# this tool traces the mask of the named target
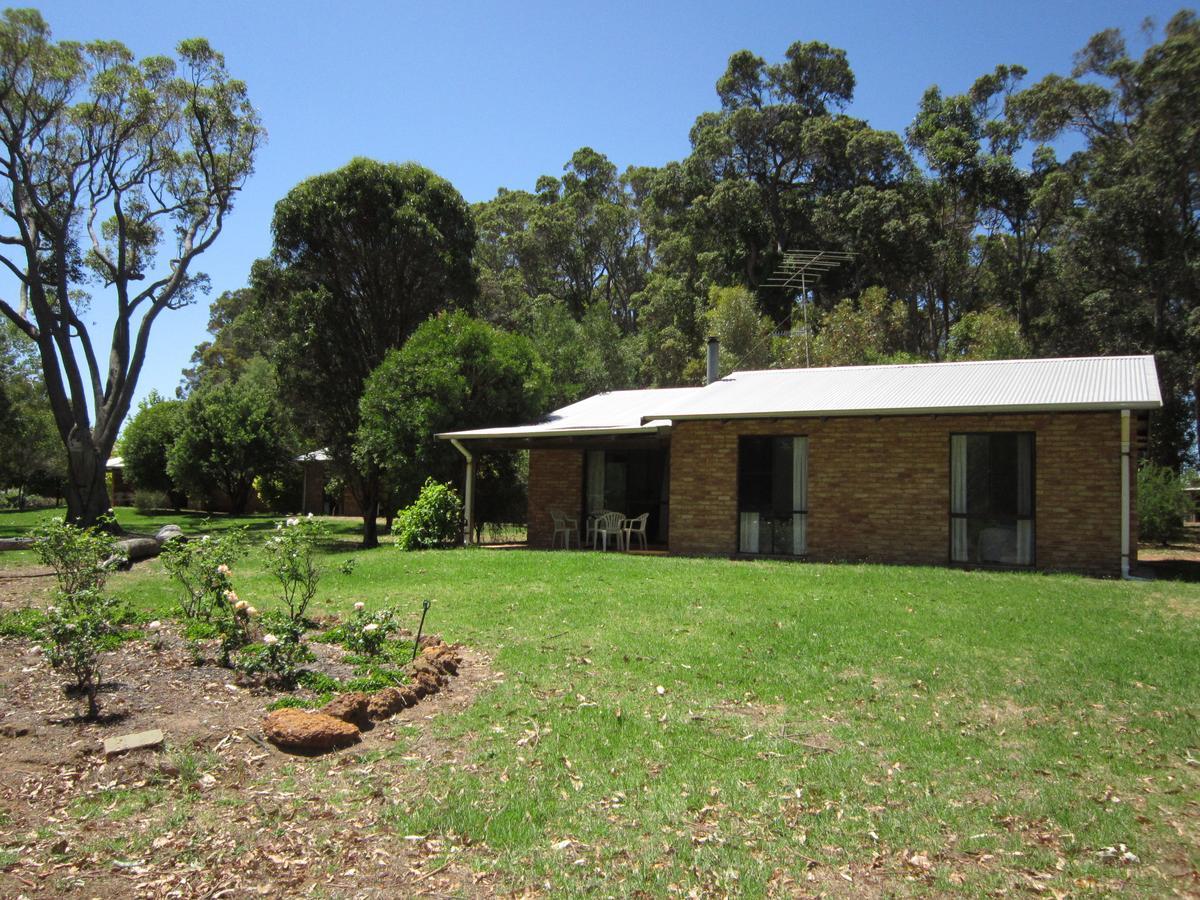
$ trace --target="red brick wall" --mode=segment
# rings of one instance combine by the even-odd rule
[[[578,518],[583,504],[583,452],[575,450],[531,450],[529,454],[528,523],[528,546],[536,548],[550,548],[553,535],[553,523],[549,509],[559,509],[569,517]]]
[[[849,417],[799,420],[681,421],[673,424],[671,440],[671,550],[676,553],[731,555],[737,551],[737,452],[739,435],[788,434],[809,436],[809,557],[815,559],[860,559],[919,564],[947,564],[949,555],[949,435],[954,432],[1029,431],[1036,433],[1035,555],[1038,568],[1118,573],[1120,560],[1120,415],[1116,412],[1095,413],[968,416]]]

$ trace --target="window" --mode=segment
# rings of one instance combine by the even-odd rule
[[[981,433],[977,434],[954,434],[950,436],[951,474],[951,560],[955,562],[1030,566],[1034,560],[1034,436],[1030,433]]]
[[[746,436],[739,439],[738,477],[739,552],[781,555],[803,555],[806,551],[807,485],[807,437],[770,437]]]

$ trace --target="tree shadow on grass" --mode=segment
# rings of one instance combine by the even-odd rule
[[[1140,559],[1133,573],[1138,576],[1150,577],[1156,580],[1170,580],[1188,582],[1200,582],[1200,560],[1194,559],[1175,559],[1145,560]]]

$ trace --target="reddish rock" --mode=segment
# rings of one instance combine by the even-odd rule
[[[413,684],[413,689],[417,690],[424,689],[424,695],[436,694],[439,690],[444,682],[444,677],[429,670],[425,669],[416,669],[412,672]]]
[[[271,712],[263,721],[263,731],[268,740],[285,750],[312,753],[323,752],[355,743],[359,740],[359,729],[353,724],[326,714],[293,708],[284,708]]]
[[[371,719],[368,710],[371,697],[365,693],[359,692],[347,692],[336,696],[319,711],[324,714],[354,724],[362,729],[370,726]]]
[[[405,686],[397,688],[385,688],[371,696],[369,706],[369,714],[371,719],[377,721],[389,718],[403,709],[415,704],[418,699],[413,691]]]
[[[440,644],[435,646],[426,648],[423,652],[424,659],[447,675],[456,675],[462,659],[447,645]]]

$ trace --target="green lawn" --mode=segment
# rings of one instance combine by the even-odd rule
[[[1200,864],[1200,721],[1200,586],[918,568],[635,557],[613,554],[471,550],[402,554],[391,546],[355,552],[350,527],[332,545],[316,612],[345,613],[355,601],[399,605],[415,623],[421,598],[434,600],[427,628],[491,654],[504,680],[461,716],[440,718],[433,726],[438,736],[463,748],[466,760],[413,764],[406,743],[378,763],[417,772],[419,789],[364,798],[387,841],[408,834],[442,835],[478,868],[499,870],[510,888],[546,886],[554,893],[667,893],[671,885],[706,892],[853,890],[866,882],[889,892],[1130,889],[1148,896],[1191,887]],[[151,616],[170,615],[175,595],[156,560],[112,580],[111,588]],[[253,556],[234,572],[239,596],[268,609],[271,592]],[[1141,861],[1127,867],[1103,861],[1099,852],[1124,843]],[[0,514],[0,534],[12,533],[29,514]],[[151,525],[121,513],[125,527],[142,531]],[[350,555],[357,561],[352,575],[335,568]],[[332,772],[336,761],[304,761]]]

